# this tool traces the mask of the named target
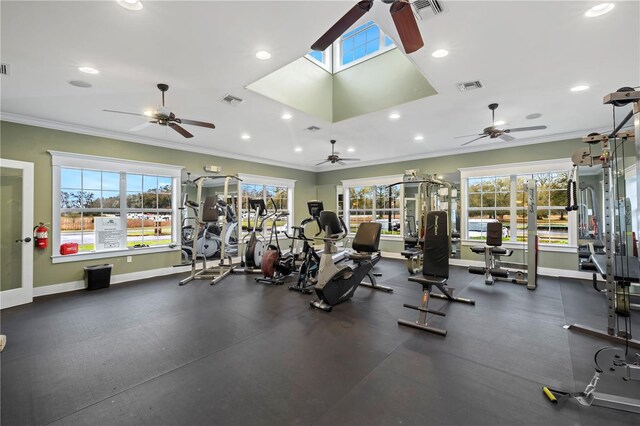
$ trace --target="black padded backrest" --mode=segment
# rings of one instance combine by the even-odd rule
[[[218,200],[216,195],[208,195],[205,199],[204,206],[203,204],[202,221],[205,222],[214,222],[218,221],[219,213],[218,204]]]
[[[489,246],[497,247],[502,245],[502,222],[487,222],[487,229],[486,244]]]
[[[327,231],[327,225],[329,228],[329,236],[340,234],[343,232],[343,228],[339,219],[336,213],[332,211],[325,211],[320,212],[319,221],[322,230]]]
[[[360,224],[357,231],[352,244],[353,249],[359,252],[370,253],[374,253],[380,251],[378,249],[382,227],[380,223],[372,222],[365,222]]]
[[[447,213],[442,211],[432,211],[427,213],[426,222],[426,226],[424,242],[423,275],[444,278],[448,278],[449,274],[449,246],[448,223]]]

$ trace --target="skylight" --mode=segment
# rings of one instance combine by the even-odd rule
[[[336,73],[344,69],[376,56],[396,47],[393,41],[386,35],[385,35],[374,21],[370,21],[346,32],[327,49],[323,52],[313,51],[304,56],[331,73]]]

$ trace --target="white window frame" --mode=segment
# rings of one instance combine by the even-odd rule
[[[345,65],[342,64],[342,35],[333,43],[332,72],[336,74],[341,71],[345,70],[391,50],[397,48],[396,41],[390,38],[393,42],[393,44],[389,46],[385,46],[385,40],[387,36],[376,22],[372,21],[379,31],[379,49],[371,53],[353,61]],[[364,25],[361,22],[358,26]],[[351,31],[351,28],[348,30],[344,32]]]
[[[241,181],[239,183],[238,198],[240,205],[239,210],[241,210],[241,205],[243,197],[242,189],[242,185],[261,185],[286,187],[288,188],[287,199],[287,210],[289,213],[289,218],[287,228],[287,233],[291,233],[294,217],[294,197],[296,180],[248,174],[242,174],[243,173],[237,175]]]
[[[309,54],[306,54],[305,57],[307,59],[317,66],[319,66],[329,73],[333,74],[332,70],[333,58],[333,43],[326,50],[322,51],[323,57],[323,61],[321,62],[317,60]]]
[[[349,231],[348,235],[351,237],[356,234],[350,231],[350,187],[373,186],[386,186],[403,181],[403,175],[389,175],[387,176],[382,176],[356,179],[342,180],[341,185],[343,189],[343,201],[344,221]],[[400,203],[400,230],[399,235],[382,234],[380,239],[385,240],[403,241],[404,239],[404,190],[404,185],[400,185],[399,205]]]
[[[51,227],[52,263],[62,263],[134,255],[174,251],[180,250],[179,243],[175,241],[166,246],[154,246],[139,248],[126,248],[120,249],[91,252],[82,252],[70,255],[60,255],[59,250],[61,238],[60,233],[60,220],[61,208],[60,204],[61,192],[61,168],[71,168],[90,169],[122,173],[144,174],[171,177],[172,181],[172,233],[173,238],[178,238],[180,234],[179,214],[178,205],[180,198],[182,166],[175,165],[154,163],[57,151],[48,151],[52,158],[52,222]],[[122,229],[126,229],[127,210],[126,203],[120,202],[120,218]],[[123,192],[122,181],[120,191],[121,197]]]
[[[469,240],[467,236],[468,208],[468,179],[471,178],[535,174],[564,171],[569,171],[574,166],[570,158],[565,159],[558,159],[505,164],[464,168],[460,168],[461,181],[460,190],[462,191],[461,226],[462,245],[468,246],[477,245],[478,240]],[[560,245],[544,243],[539,243],[540,251],[576,253],[577,245],[577,213],[573,211],[568,213],[568,233],[569,241],[567,245]],[[516,200],[517,194],[515,182],[512,178],[511,185],[511,200],[510,205],[512,225],[511,229],[515,229],[513,224],[516,220]],[[523,248],[527,243],[505,242],[502,244],[507,248],[514,249]]]

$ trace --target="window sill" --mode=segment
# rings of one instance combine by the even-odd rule
[[[161,247],[132,248],[121,250],[115,250],[96,252],[88,252],[69,255],[61,255],[59,254],[51,256],[52,262],[53,264],[73,262],[120,257],[136,255],[160,253],[176,251],[180,250],[179,246],[170,247],[168,246],[163,246]]]
[[[539,243],[538,247],[541,252],[573,253],[577,253],[577,247],[575,246],[564,245],[562,246],[558,245],[542,244]],[[521,243],[503,242],[502,247],[509,249],[516,250],[521,249],[519,250],[526,249],[527,243]],[[463,240],[461,244],[464,246],[480,246],[484,245],[484,241],[480,240]]]

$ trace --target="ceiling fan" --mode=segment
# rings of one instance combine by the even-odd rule
[[[332,164],[339,163],[337,164],[345,165],[344,161],[360,161],[360,159],[356,158],[340,158],[339,153],[334,151],[336,140],[331,140],[330,142],[332,146],[331,154],[327,157],[327,159],[321,162],[316,164],[316,166],[319,165],[329,162]]]
[[[148,122],[130,129],[132,131],[138,131],[152,124],[158,124],[164,126],[168,126],[186,138],[190,138],[194,136],[179,124],[186,124],[215,129],[215,125],[213,123],[177,118],[174,113],[169,110],[165,105],[164,93],[169,89],[169,85],[161,83],[157,85],[158,89],[162,92],[162,106],[159,106],[157,110],[143,114],[119,111],[111,110],[104,110],[102,111],[124,114],[148,117],[153,118]]]
[[[387,4],[391,4],[390,13],[395,25],[406,53],[411,53],[420,49],[424,44],[412,10],[408,0],[381,0]],[[311,46],[311,50],[321,51],[325,50],[337,39],[343,34],[359,19],[370,10],[373,4],[373,0],[361,0],[354,6]]]
[[[500,106],[496,103],[493,103],[487,106],[492,112],[492,125],[483,129],[483,133],[478,134],[459,136],[455,138],[464,138],[472,136],[479,136],[474,139],[464,143],[460,146],[464,146],[483,138],[490,137],[491,139],[500,138],[508,142],[517,139],[507,134],[509,133],[523,131],[539,130],[546,129],[546,125],[533,126],[508,129],[498,129],[495,124],[495,110]]]

